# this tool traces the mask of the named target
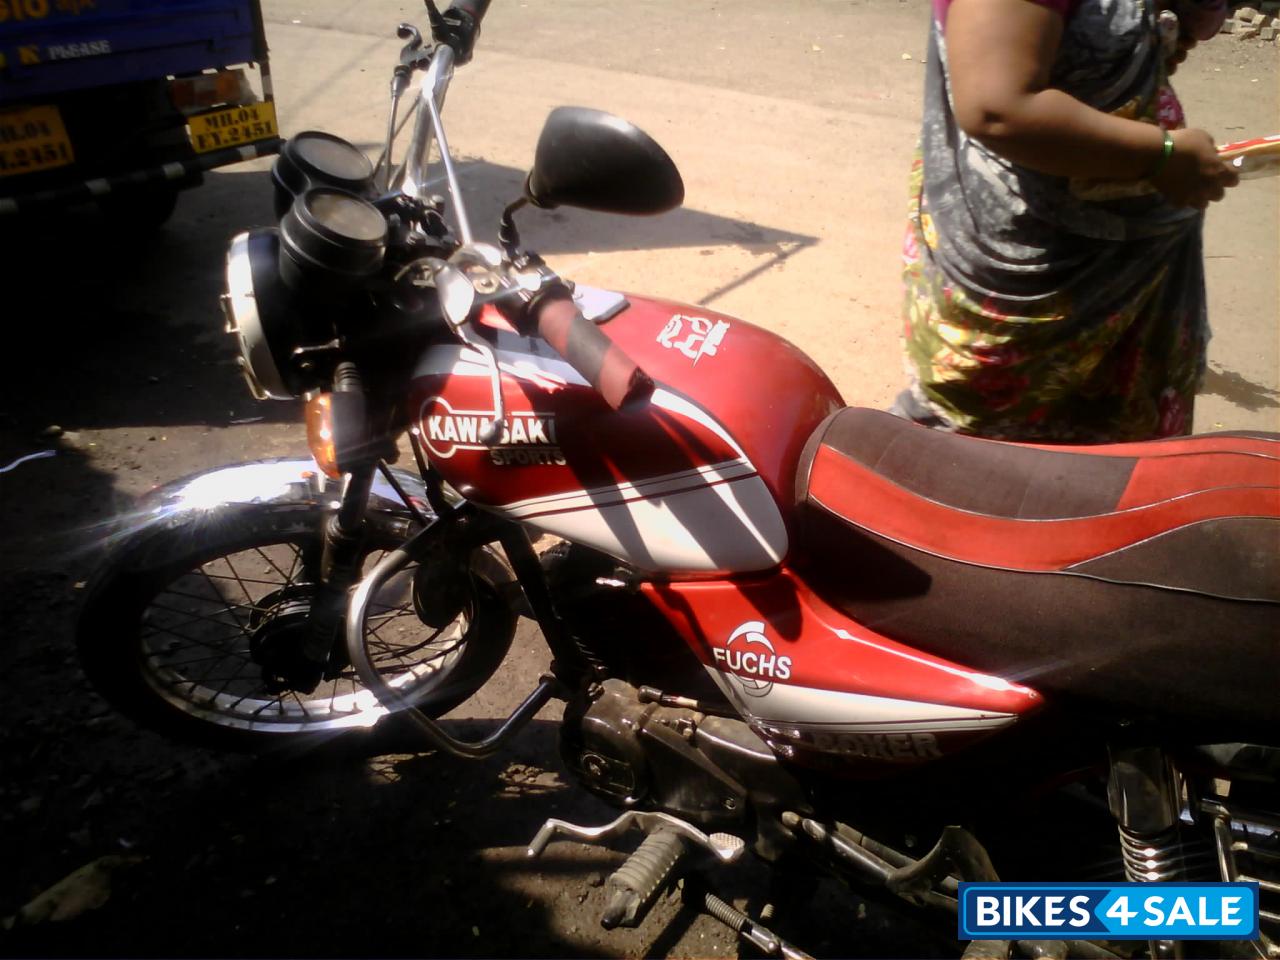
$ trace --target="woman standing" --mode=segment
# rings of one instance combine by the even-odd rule
[[[1206,131],[1187,128],[1167,76],[1194,36],[1213,35],[1222,19],[1184,0],[1184,37],[1177,52],[1162,44],[1155,0],[934,0],[921,149],[912,170],[910,220],[904,257],[907,292],[905,334],[910,386],[898,399],[895,411],[932,426],[1004,439],[1086,443],[1144,439],[1188,433],[1208,338],[1201,239],[1204,209],[1237,182]]]

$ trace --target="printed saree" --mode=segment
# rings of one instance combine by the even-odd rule
[[[945,38],[935,19],[928,56],[923,127],[919,152],[911,170],[909,221],[904,251],[906,356],[910,386],[898,403],[899,411],[940,428],[1004,439],[1083,443],[1144,439],[1188,433],[1208,338],[1201,239],[1202,213],[1168,206],[1149,184],[1085,182],[1041,174],[1004,160],[961,132],[950,107]],[[1181,108],[1168,84],[1157,28],[1156,0],[1083,0],[1068,18],[1050,82],[1099,110],[1172,128],[1183,125]]]

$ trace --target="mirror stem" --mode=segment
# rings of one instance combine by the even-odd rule
[[[517,259],[520,240],[514,221],[514,213],[525,206],[528,201],[526,197],[521,197],[506,207],[500,219],[498,237],[499,242],[506,254],[513,260]]]

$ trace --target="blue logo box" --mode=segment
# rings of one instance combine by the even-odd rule
[[[1259,936],[1259,887],[1251,882],[1177,883],[1044,883],[1032,884],[963,882],[959,884],[959,939],[1013,939],[1252,940]]]

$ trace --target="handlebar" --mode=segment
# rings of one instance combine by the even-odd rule
[[[534,305],[537,332],[576,370],[587,380],[614,410],[630,402],[646,398],[654,391],[653,381],[627,354],[594,324],[583,317],[570,297],[545,297]]]
[[[433,0],[426,0],[433,37],[437,42],[452,47],[459,65],[469,62],[480,31],[480,24],[488,9],[491,0],[456,0],[441,14],[436,8]]]
[[[486,14],[492,0],[455,0],[451,5],[451,9],[455,9],[466,13],[473,18],[477,26]]]

